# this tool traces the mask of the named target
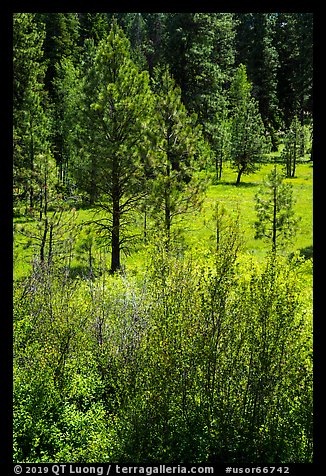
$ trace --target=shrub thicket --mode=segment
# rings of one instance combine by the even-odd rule
[[[252,261],[237,259],[237,241],[221,240],[212,261],[202,257],[178,257],[163,246],[156,247],[144,278],[133,279],[104,273],[96,279],[72,278],[53,268],[35,268],[33,274],[14,291],[14,458],[16,462],[169,462],[310,462],[312,457],[312,345],[311,318],[301,288],[300,262],[294,267],[272,254],[263,265],[255,265]]]

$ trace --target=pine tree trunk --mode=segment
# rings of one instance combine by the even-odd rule
[[[52,222],[50,225],[49,240],[49,244],[48,259],[48,263],[49,267],[52,263],[53,253],[53,231],[54,225]]]
[[[236,181],[236,185],[239,185],[240,183],[241,177],[243,172],[243,168],[240,168],[238,171],[237,179]]]
[[[293,178],[295,177],[296,167],[296,157],[294,157],[293,164],[293,166],[291,176]]]
[[[220,157],[219,164],[218,179],[219,180],[221,180],[222,175],[222,171],[223,163],[222,157]]]
[[[95,203],[97,192],[96,172],[96,165],[95,160],[96,159],[92,158],[91,170],[90,185],[90,190],[89,197],[91,206],[92,205]]]
[[[277,192],[276,187],[274,187],[273,194],[273,220],[272,239],[272,251],[275,252],[276,248],[276,244],[277,228],[276,224],[277,214]]]
[[[147,240],[147,208],[145,203],[144,216],[144,241],[146,244]]]
[[[110,271],[112,274],[118,270],[121,269],[120,256],[120,238],[119,234],[120,222],[118,209],[113,212],[113,224],[112,233],[111,238],[112,236],[112,242],[111,267]]]
[[[298,150],[298,145],[299,147],[298,140],[298,131],[296,126],[295,131],[294,143],[293,154],[293,159],[292,164],[291,177],[293,178],[295,175],[296,166],[296,162]]]
[[[170,176],[170,166],[171,165],[167,164],[166,169],[166,174],[168,178],[165,189],[165,229],[167,241],[167,247],[169,247],[170,240],[171,226],[171,196]]]
[[[120,269],[121,269],[120,254],[120,194],[119,183],[117,175],[114,170],[114,184],[112,190],[112,200],[113,204],[112,215],[112,223],[111,246],[112,249],[111,254],[111,267],[110,271],[112,274]]]
[[[215,161],[216,177],[217,181],[221,180],[222,170],[222,157],[216,156]]]
[[[166,194],[165,207],[165,226],[167,241],[167,242],[168,247],[170,242],[171,228],[171,213],[169,205],[169,198]]]
[[[44,229],[42,238],[41,242],[40,253],[40,260],[42,264],[44,263],[45,255],[45,248],[47,236],[48,230],[48,218],[46,217],[44,225]]]
[[[292,157],[292,153],[291,150],[287,156],[286,161],[286,175],[288,178],[291,177],[291,167]]]

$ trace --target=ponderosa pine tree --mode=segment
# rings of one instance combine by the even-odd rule
[[[83,177],[84,181],[95,179],[97,188],[95,197],[97,206],[108,213],[108,218],[95,221],[101,230],[108,236],[111,248],[111,273],[121,269],[121,249],[127,238],[125,231],[126,218],[135,205],[144,195],[144,170],[141,161],[143,155],[142,151],[147,145],[146,138],[151,116],[153,97],[149,84],[148,72],[140,72],[131,58],[130,43],[115,21],[108,36],[99,42],[94,61],[89,67],[83,83],[83,98],[80,106],[81,114],[80,118],[79,149],[82,153],[82,161],[76,162],[74,167],[76,179]]]
[[[256,202],[255,207],[257,214],[257,220],[255,224],[256,233],[255,238],[262,238],[271,242],[272,247],[272,251],[276,251],[277,247],[284,244],[292,238],[295,234],[298,221],[295,217],[295,213],[293,207],[293,194],[291,184],[283,183],[283,176],[277,170],[275,166],[265,180],[255,197]]]
[[[270,143],[267,139],[263,122],[259,110],[258,104],[256,99],[252,97],[251,91],[252,85],[248,80],[245,66],[241,64],[236,71],[230,89],[231,121],[231,165],[238,172],[236,182],[237,186],[240,183],[242,174],[250,174],[256,171],[265,153],[270,149]]]
[[[154,90],[156,94],[155,111],[153,130],[156,137],[156,157],[154,169],[155,178],[153,182],[151,201],[153,211],[158,223],[162,223],[168,247],[170,242],[172,225],[177,217],[182,216],[190,210],[197,208],[200,204],[204,184],[199,180],[195,180],[194,173],[198,168],[205,152],[205,146],[200,126],[196,125],[196,116],[188,113],[181,100],[181,91],[170,74],[167,66],[162,70],[158,68],[155,70],[154,83]]]

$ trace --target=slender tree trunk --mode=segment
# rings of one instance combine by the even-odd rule
[[[111,237],[112,241],[111,245],[112,247],[111,262],[111,273],[115,273],[117,271],[121,268],[120,257],[120,219],[119,200],[115,200],[113,204],[113,213],[112,222],[113,220],[112,229],[112,233]]]
[[[111,237],[112,241],[111,268],[110,272],[113,273],[121,268],[120,255],[120,217],[119,204],[120,203],[116,202],[113,207],[113,222],[112,233]]]
[[[218,180],[221,180],[222,174],[223,161],[222,157],[220,157],[219,162],[218,178]]]
[[[90,275],[92,279],[93,277],[93,262],[92,249],[92,245],[91,243],[88,250],[88,255],[89,265]]]
[[[222,157],[218,155],[216,155],[215,160],[216,178],[219,181],[221,179],[222,171]]]
[[[89,196],[90,200],[90,204],[93,205],[95,202],[97,193],[96,174],[96,165],[95,160],[96,159],[92,158],[91,170],[90,185],[90,192]]]
[[[48,263],[49,267],[52,263],[53,251],[53,235],[54,223],[51,223],[50,225],[49,240],[49,244],[48,259]]]
[[[43,193],[41,189],[40,198],[40,207],[39,218],[40,222],[42,220],[43,212]]]
[[[118,174],[116,168],[116,164],[114,164],[113,169],[113,177],[112,200],[113,204],[112,215],[112,223],[111,246],[112,251],[111,254],[111,267],[110,271],[112,274],[121,268],[120,255],[120,190],[119,185]]]
[[[217,202],[216,209],[216,253],[218,253],[220,244],[220,223],[219,206]]]
[[[287,154],[286,164],[286,168],[287,174],[286,172],[287,177],[291,177],[292,163],[292,151],[290,148],[288,155]]]
[[[48,198],[47,191],[47,184],[45,180],[44,195],[44,210],[43,210],[45,218],[43,235],[42,237],[40,251],[40,257],[41,263],[44,263],[45,255],[45,249],[48,231],[48,222],[47,211],[47,207],[48,201],[47,203]],[[40,216],[40,221],[42,217],[42,213]]]
[[[294,155],[293,162],[292,166],[293,165],[291,176],[293,178],[295,177],[296,167],[296,155]]]
[[[298,147],[298,135],[297,126],[295,129],[294,143],[293,154],[292,168],[291,175],[292,179],[295,175],[296,166],[296,162]]]
[[[296,167],[296,163],[298,148],[298,141],[297,132],[296,130],[295,135],[293,151],[292,166],[291,175],[289,175],[293,178],[295,175]]]
[[[47,236],[48,230],[48,218],[46,217],[45,219],[43,235],[42,237],[40,251],[40,259],[41,263],[44,263],[45,252],[45,248]]]
[[[272,239],[272,251],[274,251],[275,253],[276,247],[276,242],[277,228],[276,224],[277,212],[277,192],[276,187],[274,187],[273,194],[273,220]]]
[[[171,165],[167,164],[166,169],[167,178],[168,178],[165,189],[165,228],[167,239],[167,246],[168,248],[170,243],[171,225],[171,196],[170,177],[170,166]]]
[[[34,144],[33,131],[31,131],[30,151],[30,169],[33,174],[34,171]],[[29,203],[30,209],[32,209],[34,204],[34,195],[33,186],[30,187],[29,199]]]
[[[236,185],[239,185],[240,183],[242,174],[244,170],[242,166],[240,169],[239,167],[236,183]]]
[[[146,244],[147,240],[147,206],[145,202],[144,215],[144,241]]]

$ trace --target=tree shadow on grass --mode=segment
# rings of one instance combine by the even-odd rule
[[[224,185],[233,186],[237,188],[247,188],[256,187],[260,184],[257,182],[240,182],[239,184],[235,184],[237,183],[233,181],[222,181],[220,182],[216,182],[215,185]]]
[[[312,259],[313,257],[313,246],[311,245],[304,248],[302,248],[299,250],[300,256],[302,256],[306,259]]]
[[[69,267],[69,269],[66,269],[66,273],[70,279],[76,279],[81,278],[84,280],[93,280],[101,276],[105,273],[109,271],[107,268],[103,268],[95,267],[92,269],[87,265],[80,264],[76,264]]]
[[[298,250],[300,256],[307,260],[308,259],[313,259],[313,246],[311,245],[309,246],[307,246]],[[291,253],[289,257],[293,259],[294,253]]]

